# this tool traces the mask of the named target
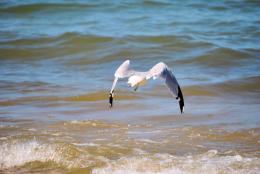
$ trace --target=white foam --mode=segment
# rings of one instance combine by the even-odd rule
[[[36,141],[35,140],[28,142],[11,144],[7,143],[3,143],[1,146],[0,151],[0,164],[1,168],[5,168],[22,165],[28,162],[35,161],[45,161],[52,160],[56,161],[55,156],[56,153],[54,148],[50,146],[42,145],[41,145]]]
[[[54,144],[49,144],[40,142],[35,140],[24,142],[17,142],[9,143],[5,142],[0,145],[0,169],[3,169],[23,165],[29,162],[37,161],[46,162],[51,161],[61,166],[68,168],[82,168],[91,166],[95,166],[96,162],[101,163],[99,162],[105,163],[105,166],[93,169],[92,173],[95,174],[202,174],[235,173],[235,174],[260,173],[260,158],[254,157],[244,157],[238,154],[233,156],[229,155],[219,155],[218,150],[210,150],[202,154],[186,156],[175,156],[168,154],[150,154],[139,149],[134,149],[135,153],[130,156],[126,156],[116,159],[110,160],[102,156],[93,156],[84,151],[78,151],[77,146]],[[73,156],[68,155],[70,151],[75,152]],[[92,144],[78,144],[79,146],[84,145],[94,145]]]
[[[32,141],[21,142],[17,142],[9,143],[5,142],[0,145],[0,169],[3,169],[23,165],[29,162],[39,161],[42,162],[46,162],[50,161],[55,163],[60,166],[64,166],[68,168],[72,168],[82,166],[82,163],[86,166],[90,165],[85,161],[88,161],[83,159],[85,158],[75,157],[72,161],[71,159],[66,153],[68,147],[63,145],[53,144],[47,144],[34,140],[30,140]],[[87,154],[83,154],[86,158],[85,159],[89,159],[88,158]]]
[[[29,128],[28,130],[34,132],[38,130],[34,128]]]
[[[237,174],[258,173],[260,172],[260,168],[259,164],[260,160],[259,158],[245,158],[239,155],[231,156],[218,156],[218,150],[211,150],[203,154],[192,156],[174,156],[167,154],[159,154],[149,155],[147,154],[138,156],[130,157],[124,157],[117,160],[111,161],[103,168],[96,168],[91,172],[94,174],[206,174],[233,173]]]
[[[0,137],[0,140],[7,140],[7,137]]]

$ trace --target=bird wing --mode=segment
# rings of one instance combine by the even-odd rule
[[[160,77],[164,79],[167,86],[172,94],[173,95],[178,99],[180,107],[181,113],[183,113],[184,105],[184,100],[181,89],[175,77],[170,69],[168,69],[167,65],[161,62],[157,64],[150,69],[147,74],[146,79],[150,79],[151,77],[155,78]]]
[[[130,73],[128,72],[132,71],[130,69],[130,60],[127,60],[123,62],[118,68],[115,72],[114,76],[118,78],[122,78],[129,77]]]
[[[127,60],[123,62],[118,68],[115,72],[114,76],[114,80],[110,91],[109,98],[110,107],[114,106],[113,105],[113,102],[114,90],[117,82],[119,78],[123,78],[128,77],[131,75],[130,64],[130,60]]]
[[[124,78],[129,76],[130,66],[130,62],[131,61],[127,60],[123,62],[117,69],[114,74],[114,79],[111,90],[110,89],[110,93],[113,93],[114,90],[117,82],[119,78]]]

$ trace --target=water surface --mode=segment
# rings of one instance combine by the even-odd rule
[[[204,0],[190,1],[146,0],[142,1],[69,1],[56,0],[52,1],[0,1],[0,173],[114,173],[136,173],[260,173],[260,153],[259,149],[260,137],[260,58],[260,19],[259,2],[246,0],[209,2]],[[127,87],[126,80],[120,81],[116,87],[114,109],[108,109],[108,93],[111,87],[115,69],[126,59],[130,60],[134,69],[146,71],[161,60],[171,68],[182,88],[185,100],[185,113],[181,115],[178,104],[170,95],[168,90],[160,80],[151,81],[144,87],[135,92]]]

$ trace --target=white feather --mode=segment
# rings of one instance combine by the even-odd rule
[[[180,103],[179,92],[181,93],[179,85],[175,77],[172,72],[167,66],[166,64],[162,62],[158,63],[152,67],[149,71],[143,72],[136,71],[130,68],[130,61],[126,60],[118,67],[114,75],[115,77],[110,93],[113,93],[114,89],[119,78],[125,78],[129,77],[128,82],[127,82],[130,86],[135,88],[136,89],[140,86],[142,86],[146,84],[147,80],[152,79],[150,78],[157,79],[158,77],[162,78],[172,94],[174,96],[178,98]],[[183,107],[184,105],[184,101],[182,101],[183,103]]]

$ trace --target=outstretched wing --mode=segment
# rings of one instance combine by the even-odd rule
[[[131,61],[127,60],[123,62],[118,68],[115,72],[114,77],[114,79],[111,90],[110,89],[109,100],[110,107],[114,106],[113,105],[113,102],[114,90],[117,82],[119,78],[124,78],[129,76],[130,74],[130,62]]]
[[[181,113],[183,113],[184,107],[184,100],[182,92],[180,87],[175,77],[172,72],[168,69],[165,69],[163,72],[163,77],[165,78],[165,82],[169,89],[170,89],[171,93],[175,95],[177,100],[179,101],[179,105],[180,107]]]
[[[174,95],[179,102],[181,113],[183,113],[184,105],[184,100],[181,89],[176,79],[171,70],[168,69],[167,65],[161,62],[157,64],[150,69],[147,74],[146,79],[150,79],[151,77],[155,78],[160,77],[164,79],[167,86],[172,94],[173,95]]]
[[[129,77],[131,69],[130,71],[130,60],[127,60],[123,62],[118,68],[115,72],[114,76],[118,78],[122,78]]]

